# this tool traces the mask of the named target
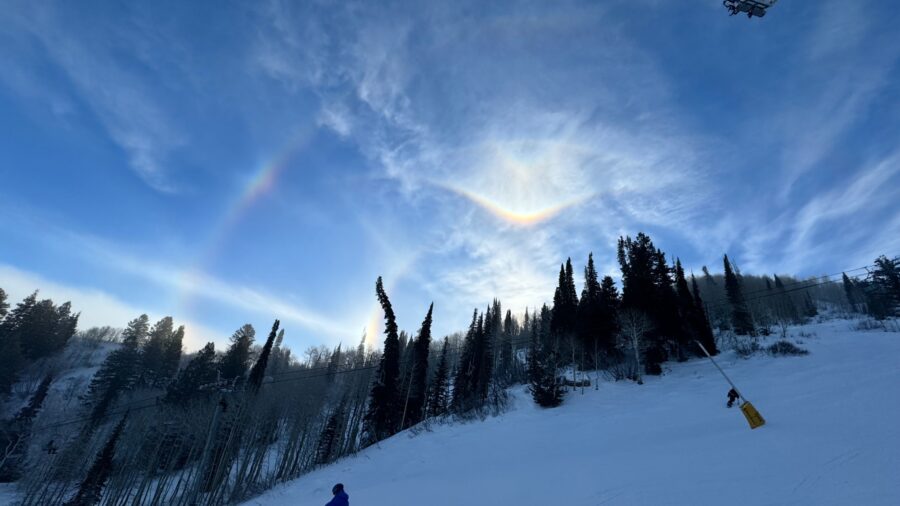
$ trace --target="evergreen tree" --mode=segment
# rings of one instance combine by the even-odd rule
[[[875,266],[866,282],[862,284],[869,312],[874,317],[880,320],[900,314],[900,259],[890,259],[882,255],[875,262]]]
[[[537,318],[532,319],[531,332],[531,340],[528,357],[528,376],[529,388],[536,404],[543,407],[554,407],[561,404],[565,393],[564,385],[558,376],[556,352],[548,341],[549,336],[552,332],[549,328],[552,319],[549,309],[544,305],[541,312],[542,317],[540,323]]]
[[[687,329],[689,341],[683,343],[684,351],[692,351],[695,356],[705,356],[699,348],[693,341],[699,341],[712,355],[717,352],[715,344],[702,303],[696,281],[692,276],[694,293],[689,289],[680,260],[676,259],[675,269],[676,279],[675,279],[679,313]]]
[[[776,318],[784,322],[800,322],[799,313],[792,299],[778,275],[773,275],[774,280],[775,292],[778,294],[775,301],[776,307]]]
[[[164,346],[163,360],[160,375],[167,384],[174,378],[178,371],[181,361],[183,350],[183,343],[185,331],[184,326],[179,326],[169,337]]]
[[[478,340],[478,352],[480,357],[476,365],[477,374],[476,383],[473,388],[477,395],[477,400],[481,405],[487,400],[493,376],[494,354],[494,344],[496,340],[496,332],[500,326],[500,302],[495,299],[485,312],[483,324],[479,325]]]
[[[756,334],[753,322],[745,301],[738,278],[733,269],[727,255],[725,255],[723,261],[725,273],[725,285],[727,297],[732,309],[732,325],[736,334],[756,336]]]
[[[336,458],[340,447],[341,430],[345,417],[344,410],[345,412],[344,403],[342,402],[331,412],[321,433],[318,442],[316,450],[316,464],[321,465],[327,464]]]
[[[91,467],[75,495],[71,500],[67,502],[65,506],[92,506],[100,502],[105,485],[114,468],[114,459],[117,443],[123,430],[127,416],[127,413],[117,425],[96,457]]]
[[[560,266],[559,281],[554,296],[552,314],[552,326],[551,330],[557,339],[567,338],[575,334],[577,323],[578,302],[577,293],[575,287],[571,259],[567,259],[566,263]]]
[[[673,350],[680,361],[684,360],[690,339],[689,332],[679,314],[679,308],[676,290],[674,289],[672,275],[673,269],[668,266],[664,253],[657,247],[654,262],[654,268],[657,299],[655,319],[659,336],[650,350],[650,360],[656,358],[659,364],[667,359],[665,348]],[[648,373],[655,374],[661,374],[661,368],[653,368],[648,364]]]
[[[232,335],[231,339],[231,344],[221,359],[219,368],[222,380],[229,381],[241,381],[246,373],[250,359],[250,352],[255,336],[255,331],[251,324],[245,324]]]
[[[213,384],[216,380],[218,375],[215,352],[214,343],[209,341],[188,363],[178,374],[175,380],[168,387],[165,401],[175,403],[185,403],[193,399],[205,397],[209,390],[205,392],[200,387]]]
[[[275,340],[279,329],[280,321],[276,319],[264,345],[248,377],[248,387],[254,392],[258,391],[263,381],[271,352]]]
[[[164,388],[174,372],[167,363],[167,347],[174,336],[175,331],[172,317],[165,317],[160,320],[152,327],[146,340],[140,349],[141,361],[141,385],[151,388]],[[175,365],[177,371],[177,361]]]
[[[449,341],[446,337],[443,342],[440,359],[436,372],[429,389],[427,413],[428,411],[428,416],[437,417],[443,416],[447,413],[449,406],[449,394],[448,390],[449,372],[449,363],[448,359]]]
[[[602,317],[599,320],[599,332],[597,338],[600,349],[610,355],[616,347],[616,336],[618,332],[618,320],[617,315],[620,304],[620,298],[614,280],[609,276],[605,276],[601,282],[600,295],[600,308]]]
[[[479,366],[483,357],[482,341],[483,327],[483,314],[480,318],[476,308],[473,313],[473,317],[463,343],[463,347],[460,356],[459,365],[454,380],[451,406],[456,413],[463,413],[473,408],[477,390],[477,385],[480,374]]]
[[[408,427],[419,423],[423,418],[423,411],[425,407],[427,383],[429,350],[431,341],[431,333],[433,304],[432,302],[413,345],[413,363],[409,388],[404,426]]]
[[[48,374],[43,379],[25,407],[20,410],[11,421],[0,424],[0,453],[0,475],[0,483],[6,483],[15,481],[21,478],[22,472],[22,463],[25,458],[34,418],[40,410],[47,396],[53,377]]]
[[[816,304],[813,300],[808,290],[805,291],[804,304],[804,313],[807,318],[813,318],[818,315],[818,309]]]
[[[577,331],[582,349],[596,357],[599,351],[599,340],[603,331],[605,319],[602,297],[602,288],[593,261],[592,253],[590,253],[584,272],[585,281],[577,311]]]
[[[371,390],[369,408],[364,420],[364,444],[371,444],[381,440],[395,433],[399,421],[398,396],[399,390],[398,385],[400,370],[400,355],[398,329],[395,315],[387,295],[384,290],[381,276],[376,283],[376,293],[385,315],[385,340],[381,359],[374,383]]]
[[[513,343],[514,337],[517,333],[515,321],[512,316],[511,310],[507,310],[506,314],[503,321],[502,328],[498,342],[498,360],[495,374],[495,378],[501,386],[508,386],[514,381],[514,369],[515,368]]]
[[[5,291],[0,287],[0,321],[2,321],[5,317],[8,312],[9,305],[7,301],[7,295]]]
[[[859,289],[851,279],[844,273],[842,273],[842,283],[848,303],[853,311],[859,311],[863,300],[859,291]]]
[[[3,307],[4,317],[0,323],[0,395],[8,393],[12,385],[17,381],[19,373],[28,360],[34,360],[50,356],[63,348],[75,332],[79,315],[71,313],[71,303],[66,303],[56,307],[50,299],[37,301],[37,291],[27,297],[10,312],[6,313],[5,292],[3,296]]]
[[[701,297],[700,291],[696,279],[692,273],[692,288],[694,300],[695,314],[697,321],[695,328],[699,329],[699,340],[710,354],[714,355],[718,354],[715,338],[709,320],[709,316],[706,312],[705,305]]]
[[[326,380],[328,384],[333,383],[336,378],[336,375],[340,367],[341,357],[341,343],[332,354],[329,360],[326,370]]]
[[[642,362],[647,374],[662,374],[661,364],[667,357],[665,346],[670,339],[678,342],[684,339],[680,321],[678,321],[676,300],[672,285],[671,274],[662,251],[656,248],[647,234],[640,233],[633,239],[627,237],[618,239],[618,258],[622,273],[623,290],[622,295],[622,310],[632,309],[649,317],[652,330],[643,338],[647,354]]]
[[[109,354],[91,381],[86,397],[86,402],[91,408],[91,419],[94,426],[102,419],[121,393],[130,389],[136,384],[140,377],[140,365],[141,361],[140,346],[147,339],[149,328],[149,318],[144,314],[130,322],[123,333],[122,346]]]

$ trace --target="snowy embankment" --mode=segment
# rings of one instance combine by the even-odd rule
[[[855,322],[837,320],[792,330],[817,335],[797,338],[811,352],[808,356],[774,358],[762,355],[744,361],[727,352],[719,362],[767,420],[767,426],[751,431],[738,408],[725,408],[726,382],[706,359],[671,365],[664,377],[648,379],[644,385],[602,382],[599,389],[569,394],[562,407],[546,411],[535,407],[520,386],[514,393],[515,406],[505,415],[482,422],[444,425],[414,436],[402,433],[356,455],[281,486],[245,504],[265,506],[325,504],[335,481],[345,483],[353,505],[379,506],[618,505],[900,505],[900,405],[896,388],[900,387],[900,334],[874,331],[854,331]]]

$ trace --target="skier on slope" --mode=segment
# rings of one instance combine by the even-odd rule
[[[733,407],[734,404],[736,400],[740,398],[740,396],[737,391],[733,388],[732,387],[727,394],[728,398],[727,407],[729,408]]]
[[[343,484],[339,483],[333,486],[332,492],[335,497],[324,506],[349,506],[349,496],[344,490]]]

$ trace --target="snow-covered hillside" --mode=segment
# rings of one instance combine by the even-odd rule
[[[549,411],[536,408],[521,388],[514,392],[515,407],[503,416],[473,423],[444,425],[414,436],[404,432],[361,453],[275,489],[246,504],[264,506],[326,504],[333,483],[343,482],[355,506],[606,505],[900,505],[900,342],[900,333],[853,330],[855,322],[836,320],[794,329],[795,339],[812,352],[807,356],[774,358],[763,355],[744,360],[726,352],[719,361],[769,423],[752,432],[738,409],[725,408],[727,385],[708,360],[674,364],[663,378],[649,378],[644,385],[602,382],[599,389],[569,394],[563,406]],[[798,338],[800,332],[815,335]]]

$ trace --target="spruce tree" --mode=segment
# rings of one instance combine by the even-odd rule
[[[17,330],[23,355],[29,360],[34,360],[51,356],[63,348],[69,340],[75,333],[79,316],[71,313],[71,303],[67,302],[57,307],[52,300],[46,299],[36,302],[30,307],[29,311],[21,316]]]
[[[18,379],[19,374],[26,363],[22,350],[23,328],[27,327],[37,301],[37,292],[33,292],[8,313],[0,324],[0,397],[9,393],[12,386]]]
[[[552,332],[549,328],[552,319],[549,309],[544,305],[541,312],[541,322],[536,318],[532,319],[531,340],[528,357],[528,376],[529,388],[535,403],[542,407],[554,407],[561,404],[565,393],[564,387],[558,376],[556,352],[548,341]]]
[[[254,328],[249,324],[245,324],[230,337],[231,344],[222,357],[219,368],[222,380],[227,381],[238,381],[242,380],[247,371],[248,366],[250,359],[250,350],[254,340],[255,334]]]
[[[575,333],[577,322],[578,300],[575,287],[571,259],[568,259],[566,263],[560,266],[559,280],[554,297],[552,313],[552,331],[557,339],[567,338]]]
[[[433,303],[429,307],[428,311],[413,345],[413,365],[411,371],[411,378],[406,406],[406,413],[404,425],[408,427],[419,423],[422,419],[426,401],[429,350],[431,342],[431,334]]]
[[[842,283],[847,301],[850,306],[852,311],[859,311],[859,306],[862,301],[857,287],[851,279],[844,273],[842,273]]]
[[[91,381],[85,400],[91,408],[91,416],[92,424],[96,425],[106,414],[108,410],[118,398],[120,394],[132,388],[140,378],[140,366],[141,360],[140,347],[147,337],[149,329],[149,318],[145,314],[129,322],[123,334],[122,346],[109,354]]]
[[[330,384],[334,382],[336,378],[336,375],[340,367],[342,353],[341,350],[341,343],[336,349],[335,349],[330,358],[326,370],[326,382]]]
[[[28,404],[19,411],[10,422],[0,424],[0,453],[0,475],[0,483],[6,483],[16,481],[22,477],[22,463],[26,455],[34,419],[42,407],[48,393],[53,380],[53,376],[48,374],[43,379],[34,393],[29,400]]]
[[[602,290],[594,264],[591,252],[584,272],[585,281],[577,311],[577,323],[576,327],[582,349],[596,357],[599,351],[599,340],[602,334],[605,316],[603,311]]]
[[[67,502],[65,506],[93,506],[100,502],[105,485],[114,468],[114,459],[117,443],[123,430],[127,416],[127,413],[117,425],[96,457],[91,467],[75,495],[71,500]]]
[[[449,408],[449,395],[448,386],[450,365],[448,359],[449,341],[446,337],[443,342],[440,359],[436,372],[429,389],[427,415],[435,418],[445,415]]]
[[[503,321],[502,328],[498,342],[498,358],[497,367],[495,373],[495,378],[501,386],[508,386],[514,381],[514,370],[515,366],[513,352],[513,342],[516,331],[516,326],[515,321],[512,316],[511,310],[507,310],[506,314]]]
[[[675,271],[676,275],[676,289],[678,300],[679,313],[687,329],[689,341],[683,343],[684,351],[700,357],[704,356],[703,351],[692,341],[699,341],[712,355],[717,353],[715,344],[695,279],[692,274],[693,295],[688,287],[684,271],[679,259],[676,259]]]
[[[146,340],[140,350],[141,360],[141,385],[150,388],[161,388],[165,387],[170,378],[168,368],[165,364],[166,360],[166,348],[174,332],[174,325],[172,317],[164,317],[152,327]]]
[[[745,301],[738,278],[733,269],[727,255],[723,258],[726,294],[732,310],[732,326],[736,334],[756,336],[756,334],[753,322]]]
[[[248,387],[254,392],[258,391],[263,381],[271,352],[275,340],[279,329],[280,321],[276,319],[264,345],[248,377]]]
[[[473,316],[469,328],[464,339],[458,366],[453,383],[453,394],[451,404],[452,409],[458,413],[464,412],[471,408],[471,400],[474,394],[472,387],[475,382],[476,373],[475,358],[477,353],[476,348],[478,317],[478,310],[474,309]]]
[[[622,275],[622,310],[632,309],[649,317],[651,330],[644,338],[646,356],[642,362],[647,374],[662,374],[661,363],[667,359],[666,348],[667,339],[673,339],[677,342],[684,339],[677,315],[677,307],[675,295],[672,286],[671,274],[662,251],[656,248],[649,237],[643,233],[638,233],[634,239],[627,237],[619,239],[617,252]]]
[[[382,355],[375,381],[371,389],[369,406],[368,411],[364,419],[364,444],[372,444],[392,435],[396,432],[399,416],[398,402],[400,365],[400,355],[398,329],[395,315],[388,297],[383,288],[382,278],[378,277],[376,284],[376,293],[385,315],[385,337]]]
[[[696,279],[692,273],[692,289],[697,322],[694,328],[699,328],[700,335],[699,340],[711,355],[716,355],[718,352],[712,328],[709,322],[709,316],[706,311]]]
[[[866,282],[862,284],[865,294],[869,314],[880,320],[900,314],[900,259],[890,259],[883,255],[875,260],[875,266]]]
[[[792,299],[778,275],[773,275],[775,291],[778,294],[775,301],[777,318],[783,322],[800,322],[799,313]]]
[[[616,336],[618,332],[618,320],[617,315],[620,304],[620,297],[614,281],[611,276],[605,276],[601,282],[600,295],[600,305],[601,317],[599,320],[599,332],[597,338],[599,346],[604,353],[611,354],[616,346]]]
[[[7,301],[7,295],[5,291],[0,287],[0,323],[3,320],[8,312],[9,305]]]
[[[205,386],[211,386],[216,380],[218,375],[215,352],[214,343],[208,342],[188,363],[178,374],[175,380],[168,387],[165,401],[168,402],[184,404],[193,399],[206,397],[211,390],[201,390]]]
[[[315,456],[316,464],[323,465],[328,463],[338,456],[337,454],[340,447],[341,429],[345,418],[343,401],[334,409],[328,417],[326,422],[319,437]]]

